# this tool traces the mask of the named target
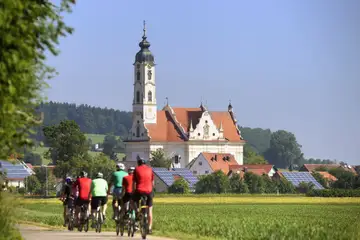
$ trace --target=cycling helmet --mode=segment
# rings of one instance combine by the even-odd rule
[[[87,173],[85,171],[81,171],[80,176],[81,177],[87,177]]]
[[[122,163],[117,163],[117,165],[116,165],[118,169],[123,170],[125,170],[125,165]]]
[[[103,174],[100,172],[98,172],[96,176],[98,178],[103,178]]]
[[[72,181],[71,177],[66,177],[65,182],[68,184],[70,184]]]
[[[146,160],[138,156],[137,159],[138,166],[139,165],[141,165],[146,163]]]
[[[133,173],[135,171],[135,167],[131,167],[128,169],[128,173]]]

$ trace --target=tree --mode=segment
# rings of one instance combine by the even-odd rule
[[[244,176],[244,180],[247,185],[248,185],[250,193],[264,193],[265,191],[265,183],[262,177],[250,172],[245,172]]]
[[[37,175],[31,175],[25,179],[25,185],[28,192],[32,194],[41,194],[42,190],[42,187],[40,182],[36,176]]]
[[[189,183],[182,177],[174,181],[174,183],[169,187],[168,192],[170,193],[181,194],[185,194],[190,192]]]
[[[46,144],[50,147],[46,154],[49,159],[50,157],[56,166],[57,161],[62,161],[66,162],[75,157],[82,157],[88,154],[88,149],[87,140],[84,134],[80,129],[76,122],[68,120],[63,120],[58,125],[48,126],[43,129],[46,140]]]
[[[295,192],[295,188],[293,184],[284,178],[282,178],[276,181],[277,189],[278,190],[280,194],[293,193]]]
[[[154,150],[156,151],[151,152],[151,158],[150,165],[153,167],[170,168],[171,166],[172,161],[166,156],[164,150],[159,148],[160,149]]]
[[[236,193],[249,193],[249,190],[247,184],[245,183],[243,179],[241,179],[240,174],[235,174],[237,173],[233,174],[229,181],[230,187],[231,192]]]
[[[59,37],[72,32],[72,29],[66,26],[63,20],[62,12],[66,11],[70,11],[70,0],[62,0],[61,8],[48,1],[41,1],[3,0],[0,4],[1,11],[0,24],[0,39],[2,39],[2,43],[0,51],[0,107],[0,158],[5,159],[19,147],[34,144],[29,137],[32,132],[33,126],[40,124],[42,119],[38,115],[35,108],[42,99],[40,92],[46,85],[45,80],[54,76],[54,69],[46,65],[46,53],[57,55],[56,47]]]
[[[303,193],[307,193],[314,189],[315,185],[311,182],[300,182],[298,186],[297,187],[298,192]]]
[[[263,156],[257,154],[255,150],[250,145],[246,144],[244,146],[244,164],[266,164],[268,163],[264,158]]]
[[[301,145],[298,144],[295,135],[292,133],[284,130],[280,130],[272,133],[270,143],[270,148],[265,152],[265,157],[271,164],[275,165],[280,168],[289,168],[294,164],[298,164],[302,161],[303,157],[301,150]]]
[[[45,195],[47,190],[49,195],[53,195],[56,191],[55,186],[56,188],[56,179],[52,171],[46,167],[35,168],[35,174],[41,186],[41,189],[40,194]]]
[[[228,191],[230,187],[230,184],[229,179],[223,172],[219,170],[220,171],[216,171],[211,174],[200,176],[199,180],[196,184],[195,189],[196,187],[196,193],[224,193]]]
[[[118,161],[117,154],[116,156],[116,151],[122,150],[121,140],[115,136],[111,134],[112,135],[106,135],[103,142],[103,153],[108,156],[109,156],[111,160]]]
[[[42,163],[42,159],[40,155],[36,153],[28,152],[26,152],[24,156],[24,161],[25,163],[29,163],[33,165],[41,165]]]
[[[324,188],[328,188],[329,185],[328,180],[323,177],[320,173],[316,172],[313,172],[311,173],[312,175],[318,183],[322,185]]]

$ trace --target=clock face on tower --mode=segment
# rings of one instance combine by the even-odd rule
[[[152,108],[148,108],[146,112],[146,118],[149,119],[154,119],[155,118],[155,114],[153,110],[152,112]]]

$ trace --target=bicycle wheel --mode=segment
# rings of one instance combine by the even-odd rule
[[[142,213],[143,211],[140,221],[140,228],[142,239],[146,239],[146,236],[148,232],[147,229],[148,229],[147,224],[147,219],[146,208],[144,208],[143,210],[142,208]]]
[[[84,225],[84,231],[87,232],[88,232],[89,226],[89,219],[86,219],[86,221]]]
[[[116,235],[118,236],[120,232],[120,225],[119,221],[116,221]]]
[[[98,212],[98,233],[101,233],[102,221],[103,221],[102,216],[102,214],[99,210]]]

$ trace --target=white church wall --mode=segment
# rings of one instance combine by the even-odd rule
[[[145,159],[149,159],[150,151],[148,142],[127,142],[126,144],[125,142],[125,147],[126,161],[136,161],[137,157],[138,156],[139,156]]]
[[[201,175],[209,174],[213,172],[213,171],[208,162],[201,153],[200,155],[198,155],[195,161],[190,168],[190,171],[192,171],[194,175],[198,176]]]
[[[180,155],[181,159],[180,160],[180,167],[184,168],[186,166],[187,162],[186,163],[187,160],[185,152],[187,149],[186,144],[182,142],[181,143],[177,143],[168,142],[164,143],[152,143],[150,147],[151,151],[155,151],[155,150],[160,148],[163,149],[167,157],[173,158],[171,159],[174,160],[175,155]]]

